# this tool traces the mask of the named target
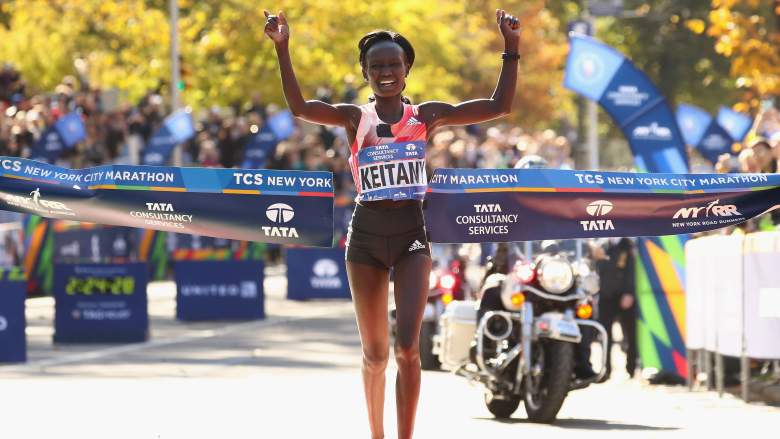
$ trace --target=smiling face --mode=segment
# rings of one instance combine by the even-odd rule
[[[405,86],[405,78],[409,71],[405,54],[402,48],[394,42],[390,41],[383,41],[371,47],[366,53],[365,62],[363,68],[363,72],[364,76],[368,81],[375,95],[381,97],[389,97],[400,95]]]

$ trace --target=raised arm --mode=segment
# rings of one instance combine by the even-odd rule
[[[427,123],[430,131],[440,126],[453,125],[464,125],[483,122],[506,115],[511,112],[512,102],[516,88],[518,60],[519,37],[520,33],[518,20],[503,10],[496,10],[496,22],[504,38],[505,48],[501,72],[495,91],[490,99],[478,99],[464,102],[455,105],[441,102],[428,102],[421,104],[419,110],[421,115]]]
[[[307,121],[320,124],[340,126],[352,131],[360,120],[360,110],[357,106],[344,104],[335,106],[319,100],[304,100],[297,79],[294,72],[289,51],[289,40],[290,36],[289,27],[284,13],[280,11],[278,15],[271,15],[268,11],[264,11],[266,18],[265,33],[274,43],[278,58],[284,95],[289,108],[293,115]]]

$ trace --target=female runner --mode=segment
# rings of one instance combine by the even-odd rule
[[[345,127],[351,148],[349,161],[358,195],[347,238],[346,261],[349,283],[355,307],[363,355],[362,375],[372,439],[384,438],[383,418],[385,373],[389,352],[388,305],[389,270],[394,269],[394,292],[397,316],[397,334],[394,349],[398,370],[396,381],[397,424],[399,438],[407,439],[412,437],[420,386],[420,369],[418,341],[427,293],[431,260],[421,207],[427,183],[424,158],[426,142],[437,128],[449,125],[463,125],[484,122],[510,113],[516,86],[519,38],[518,20],[502,10],[496,10],[496,21],[505,42],[502,68],[496,88],[491,98],[473,100],[454,105],[442,102],[428,102],[413,106],[401,95],[415,58],[414,48],[405,37],[390,31],[375,31],[363,36],[358,45],[363,76],[373,90],[373,98],[367,105],[329,104],[321,101],[304,99],[292,67],[289,49],[290,28],[283,12],[273,16],[266,10],[265,34],[274,42],[281,73],[283,91],[290,110],[297,117],[310,122]]]

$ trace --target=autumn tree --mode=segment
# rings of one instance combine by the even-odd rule
[[[273,2],[274,9],[285,9],[292,29],[291,48],[294,64],[306,96],[313,98],[318,87],[328,86],[339,96],[350,76],[363,85],[358,61],[357,42],[364,33],[377,28],[393,29],[409,37],[418,55],[405,92],[415,101],[435,99],[454,101],[491,95],[500,69],[501,36],[495,25],[494,10],[499,6],[519,16],[523,27],[521,69],[515,117],[526,125],[543,125],[560,114],[562,71],[567,45],[556,18],[544,6],[544,1],[401,0],[390,2],[345,2],[334,0],[292,0]],[[169,30],[166,0],[47,0],[10,0],[0,5],[0,59],[15,63],[34,90],[50,91],[64,75],[73,73],[76,58],[85,61],[88,79],[94,87],[123,89],[132,103],[152,88],[162,87],[164,93],[170,73]],[[195,107],[241,104],[256,90],[269,102],[283,103],[273,45],[263,35],[263,5],[254,0],[211,1],[179,0],[179,26],[181,61],[190,73],[182,101]],[[369,90],[362,88],[360,99],[365,101]]]

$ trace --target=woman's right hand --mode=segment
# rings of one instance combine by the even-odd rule
[[[264,10],[264,13],[267,20],[264,31],[267,36],[273,41],[275,45],[286,44],[289,40],[289,27],[284,13],[280,10],[278,15],[271,15],[269,11]]]

